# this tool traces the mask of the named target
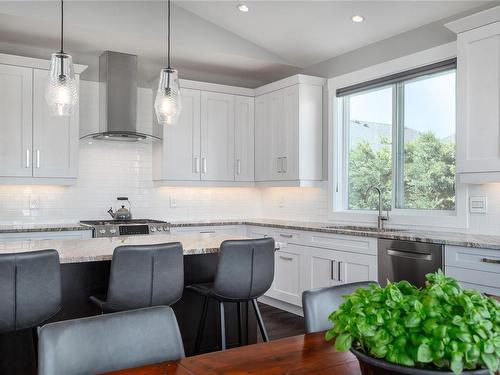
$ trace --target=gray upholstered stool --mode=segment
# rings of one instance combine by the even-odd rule
[[[47,324],[40,329],[39,352],[39,375],[63,375],[96,374],[161,362],[180,359],[185,356],[181,337],[175,316],[172,309],[168,305],[148,308]]]
[[[148,245],[131,245],[117,247],[114,251],[111,266],[107,296],[105,301],[93,296],[89,297],[91,301],[99,306],[104,313],[121,311],[161,305],[171,305],[181,298],[184,286],[183,248],[180,242],[162,244]]]
[[[35,347],[35,355],[37,348],[37,326],[54,316],[61,308],[61,278],[59,256],[57,250],[43,250],[30,252],[5,254],[0,254],[0,333],[12,332],[31,328]]]
[[[203,308],[196,339],[194,353],[198,353],[200,349],[202,336],[206,319],[209,299],[219,300],[221,348],[223,351],[226,347],[224,308],[224,302],[236,302],[238,309],[238,328],[239,340],[241,346],[241,302],[252,302],[262,336],[264,341],[269,341],[267,333],[260,313],[256,299],[264,294],[270,287],[274,278],[274,261],[275,241],[271,238],[248,240],[234,240],[224,241],[220,247],[217,271],[214,283],[204,284],[194,284],[186,287],[190,290],[204,296]]]
[[[313,289],[303,292],[302,297],[302,304],[304,315],[306,333],[320,332],[330,329],[332,325],[328,318],[331,313],[337,309],[344,301],[343,296],[353,293],[357,288],[365,288],[373,284],[379,285],[378,283],[373,281],[365,281],[361,282],[358,282],[335,286]]]

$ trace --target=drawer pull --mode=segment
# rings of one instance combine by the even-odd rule
[[[291,234],[281,234],[280,232],[280,236],[286,238],[293,238],[293,235]]]
[[[293,259],[292,257],[288,257],[280,255],[280,259],[288,261],[292,261]]]
[[[481,262],[493,264],[500,264],[500,259],[483,258],[481,258]]]
[[[201,231],[198,233],[203,234],[214,234],[217,232],[213,231]]]

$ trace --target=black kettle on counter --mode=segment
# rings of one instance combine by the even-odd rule
[[[118,202],[119,201],[125,201],[128,203],[129,207],[130,208],[126,208],[125,205],[120,205],[122,206],[115,211],[114,211],[112,207],[107,211],[114,220],[121,221],[125,221],[130,220],[132,219],[131,206],[130,202],[127,197],[117,197]]]

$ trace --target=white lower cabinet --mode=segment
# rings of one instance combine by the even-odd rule
[[[445,274],[455,278],[459,281],[462,287],[475,289],[481,292],[496,296],[500,296],[500,250],[463,247],[459,246],[445,246]]]
[[[338,285],[361,281],[377,280],[378,275],[377,270],[376,239],[372,238],[340,235],[333,235],[306,231],[286,230],[255,226],[247,226],[246,231],[247,236],[252,238],[273,237],[279,248],[275,254],[275,275],[273,284],[265,296],[296,306],[302,306],[302,295],[303,291],[315,288]],[[322,241],[318,242],[319,236]]]

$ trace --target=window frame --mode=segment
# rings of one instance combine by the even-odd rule
[[[456,57],[456,43],[452,42],[420,52],[329,79],[328,84],[328,116],[329,120],[328,159],[328,199],[329,203],[328,220],[337,222],[376,223],[377,217],[377,212],[369,210],[347,210],[347,179],[344,173],[347,169],[348,159],[346,155],[348,147],[345,147],[348,134],[343,128],[346,113],[345,108],[340,108],[338,99],[336,95],[337,89],[375,79],[446,60]],[[463,228],[467,227],[466,201],[467,187],[458,181],[457,175],[455,175],[455,211],[396,208],[396,200],[395,187],[396,179],[393,175],[393,190],[389,225],[394,227],[405,226],[428,228],[432,227]],[[399,108],[402,104],[403,90],[397,90],[393,89],[393,103],[397,106],[393,113],[393,125],[400,123],[396,117],[404,115]],[[393,126],[393,148],[392,163],[393,171],[401,167],[394,152],[396,137],[402,137],[397,126]],[[402,83],[396,83],[390,85],[402,85]]]

